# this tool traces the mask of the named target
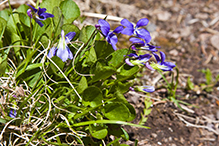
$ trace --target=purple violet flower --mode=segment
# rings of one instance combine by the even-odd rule
[[[11,109],[9,113],[9,116],[12,118],[16,118],[17,113],[16,110],[12,109]]]
[[[155,88],[152,86],[147,85],[143,86],[137,86],[133,88],[133,87],[128,88],[132,91],[138,91],[143,92],[150,93],[155,91]]]
[[[45,11],[48,9],[44,8],[40,8],[40,7],[37,9],[32,6],[28,4],[27,5],[31,8],[27,10],[27,13],[29,17],[34,19],[40,26],[41,28],[44,24],[40,21],[43,21],[50,17],[54,17],[54,15],[49,13],[45,13]]]
[[[132,37],[133,38],[128,39],[134,44],[132,47],[133,50],[137,50],[136,47],[140,47],[141,49],[153,52],[157,52],[158,50],[157,51],[156,46],[151,45],[148,43],[146,43],[142,40],[141,39]]]
[[[161,51],[160,52],[160,56],[162,57],[160,57],[155,53],[153,51],[153,54],[157,62],[157,64],[155,63],[151,63],[150,66],[148,62],[146,63],[146,67],[150,69],[151,70],[157,70],[168,71],[172,71],[173,69],[176,65],[174,63],[170,62],[165,62],[165,53]]]
[[[144,92],[149,92],[150,93],[155,91],[155,90],[154,86],[143,86],[138,90],[142,90]]]
[[[126,64],[128,64],[130,66],[141,65],[145,65],[145,64],[152,56],[150,54],[138,55],[140,56],[136,55],[138,54],[132,53],[126,56],[128,56],[134,58],[130,60],[130,58],[126,58],[125,60]]]
[[[151,41],[151,37],[149,31],[145,30],[147,29],[141,28],[141,29],[138,27],[146,26],[148,24],[149,20],[147,18],[144,18],[140,19],[137,23],[135,27],[134,26],[131,22],[126,19],[123,19],[121,22],[122,25],[126,27],[120,32],[123,34],[130,35],[128,36],[134,35],[145,40],[146,43],[149,43]]]
[[[109,44],[111,44],[114,50],[117,50],[116,44],[118,41],[117,36],[113,33],[120,33],[123,29],[123,27],[121,26],[117,27],[114,31],[110,31],[110,26],[108,22],[102,19],[100,19],[99,21],[98,19],[98,24],[95,25],[95,26],[99,31],[100,29],[102,33],[106,39]]]
[[[68,46],[67,45],[74,37],[76,33],[74,32],[70,32],[64,36],[64,32],[62,29],[61,33],[61,37],[57,46],[58,47],[52,47],[49,52],[48,55],[49,58],[51,58],[56,55],[60,58],[61,58],[64,63],[67,59],[73,59],[73,55]]]

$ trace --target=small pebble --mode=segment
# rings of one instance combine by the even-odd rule
[[[169,137],[169,141],[172,141],[172,137]]]
[[[162,145],[162,143],[161,142],[157,142],[158,145]]]
[[[169,53],[169,54],[174,56],[178,56],[178,52],[175,48],[173,51],[172,49]]]
[[[157,134],[153,133],[150,135],[154,138],[158,137],[157,136]]]

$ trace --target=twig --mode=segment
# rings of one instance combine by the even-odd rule
[[[36,3],[32,0],[29,0],[29,1],[31,4],[32,5],[35,7],[36,7]]]
[[[187,116],[179,113],[176,113],[174,112],[175,115],[183,117],[190,120],[197,121],[197,119],[192,117]],[[204,123],[207,121],[201,120],[199,118],[199,122]]]
[[[1,1],[0,6],[8,2],[8,0],[6,0],[2,2]]]
[[[205,116],[201,116],[206,120],[207,120],[208,123],[219,123],[219,121],[213,120]]]
[[[182,104],[180,104],[181,108],[187,111],[187,112],[194,113],[195,113],[195,111],[191,109],[190,109],[186,106]]]
[[[199,128],[206,129],[210,131],[211,131],[217,135],[219,135],[219,132],[210,127],[206,126],[193,124],[187,121],[177,114],[175,113],[179,119],[185,123],[187,125],[185,126]]]
[[[158,105],[159,104],[166,103],[167,101],[166,100],[164,101],[161,100],[161,101],[154,102],[153,105],[154,106]]]

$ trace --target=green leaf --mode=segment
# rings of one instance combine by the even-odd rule
[[[200,70],[201,72],[205,74],[206,84],[209,85],[211,84],[212,80],[212,75],[211,70],[207,68],[206,70],[204,69]]]
[[[39,83],[42,72],[40,68],[39,69],[39,64],[36,65],[32,64],[26,67],[28,68],[25,69],[25,64],[24,66],[18,73],[17,75],[23,80],[31,87],[33,87]],[[24,69],[26,70],[24,71],[23,71]]]
[[[86,63],[90,65],[94,64],[97,60],[97,58],[96,53],[93,47],[92,46],[88,52],[88,56],[86,60]]]
[[[112,53],[110,55],[107,59],[107,60],[111,66],[116,67],[122,63],[124,63],[124,56],[127,55],[128,51],[128,49],[122,49],[115,51]]]
[[[207,69],[205,75],[207,85],[210,85],[212,81],[212,74],[210,69]]]
[[[17,33],[14,33],[10,34],[11,39],[11,43],[14,45],[20,45],[20,41],[19,43],[20,39],[20,38],[18,34]],[[14,52],[17,58],[19,58],[21,55],[19,51],[20,51],[20,47],[14,47]]]
[[[151,98],[145,98],[144,104],[145,102],[145,107],[146,109],[150,108],[153,102],[149,99]]]
[[[7,122],[5,119],[1,118],[0,119],[0,123],[6,124]]]
[[[35,72],[35,74],[33,74],[28,77],[31,78],[28,84],[32,89],[36,84],[40,84],[38,82],[39,79],[40,79],[42,72],[39,70],[34,71]],[[43,82],[41,82],[41,85]],[[41,80],[41,81],[43,81]]]
[[[84,90],[82,98],[83,98],[83,102],[86,106],[90,105],[92,107],[98,106],[97,105],[102,103],[102,100],[103,98],[101,90],[97,87],[93,86],[91,86],[89,87]]]
[[[62,70],[63,70],[65,64],[59,57],[55,56],[54,56],[51,58],[58,67]],[[52,64],[54,63],[51,63],[51,67],[55,74],[56,72],[57,74],[58,68],[57,69],[55,65]]]
[[[129,120],[130,114],[129,109],[127,108],[125,104],[121,103],[110,103],[104,106],[104,111],[103,111],[105,116],[110,120],[126,121],[127,121],[128,118]]]
[[[0,74],[5,74],[5,71],[7,67],[7,59],[5,59],[1,61],[0,64]],[[0,56],[0,58],[1,58],[1,57]]]
[[[30,17],[27,16],[27,14],[21,13],[19,13],[19,16],[21,23],[28,27],[30,27]]]
[[[91,134],[94,138],[100,139],[104,139],[107,135],[108,133],[108,129],[107,131],[106,126],[103,126],[99,125],[95,126],[92,124],[93,125],[89,125],[89,130]]]
[[[126,93],[133,84],[132,82],[118,82],[117,88],[116,89],[120,91],[118,92],[125,93]]]
[[[30,31],[31,31],[30,28],[30,17],[27,16],[27,14],[21,13],[19,13],[19,17],[21,24],[22,29],[20,31],[22,32],[23,29],[24,33],[24,37],[22,38],[25,38],[27,42],[28,42],[32,41],[29,39],[31,38],[30,35],[31,34]]]
[[[42,35],[40,39],[41,44],[39,44],[41,46],[43,45],[46,48],[48,46],[49,43],[49,39],[47,35]],[[41,44],[43,44],[41,45]],[[49,32],[48,32],[49,33]]]
[[[10,16],[8,20],[6,29],[9,33],[10,31],[10,35],[12,33],[17,33],[16,28],[17,23],[19,23],[19,18],[17,14],[14,14],[10,15]],[[15,20],[15,24],[13,18],[13,16]]]
[[[19,6],[16,11],[20,13],[23,13],[27,15],[27,10],[31,7],[27,6],[29,5],[23,4]]]
[[[118,69],[119,73],[117,76],[117,79],[121,81],[127,80],[128,79],[134,76],[139,71],[139,67],[137,66],[132,67],[126,64],[125,64]]]
[[[146,116],[150,114],[152,110],[153,109],[149,109],[145,110],[144,116],[145,114]]]
[[[102,102],[98,105],[94,107],[90,108],[88,108],[84,111],[82,113],[78,113],[74,116],[74,120],[75,120],[84,116],[88,114],[90,114],[88,113],[98,109],[99,107],[100,109],[103,105],[104,104],[105,104],[115,99],[116,98],[110,98],[112,99],[108,99],[103,102]]]
[[[115,68],[109,66],[105,66],[103,62],[104,61],[100,62],[100,60],[95,64],[93,65],[91,70],[91,74],[94,74],[94,76],[92,76],[92,78],[91,82],[95,82],[99,80],[106,79],[112,75],[116,72]]]
[[[124,138],[122,134],[122,136],[125,140],[129,140],[129,134],[122,128],[120,129],[122,130],[124,134]]]
[[[66,0],[60,3],[60,9],[61,9],[65,19],[64,18],[64,23],[71,23],[80,16],[80,10],[76,3],[74,1],[70,0]]]
[[[128,103],[128,102],[124,96],[123,93],[122,93],[118,90],[114,91],[114,92],[113,96],[117,98],[113,101],[119,102],[126,103]]]
[[[57,6],[53,8],[52,14],[54,15],[53,19],[53,23],[56,27],[59,26],[61,25],[59,24],[63,24],[61,22],[62,14],[61,9]]]
[[[17,34],[16,28],[13,19],[11,14],[8,20],[4,35],[4,39],[5,43],[7,40],[7,45],[12,43],[18,40],[20,40],[19,36]],[[19,44],[20,43],[16,44],[19,45]]]
[[[215,81],[216,79],[216,83],[217,82],[219,78],[219,73],[216,77]]]
[[[0,26],[0,42],[1,40],[3,35],[7,24],[6,20],[1,17],[0,18],[0,23],[1,21]]]
[[[100,58],[104,58],[104,59],[108,56],[113,52],[114,52],[114,50],[110,44],[109,44],[105,41],[95,41],[95,46],[94,46],[97,56],[98,60]]]
[[[0,13],[0,17],[1,17],[7,21],[8,21],[10,14],[10,10],[8,9],[3,9],[5,10],[1,10]]]
[[[89,25],[87,26],[86,26],[82,28],[79,36],[79,40],[85,43],[87,43],[91,36],[94,32],[96,28],[93,26]]]
[[[23,40],[20,37],[18,31],[17,33],[16,25],[20,23],[19,19],[18,14],[15,13],[15,14],[10,15],[9,20],[8,18],[7,26],[5,30],[4,37],[4,42],[6,38],[7,42],[8,41],[7,43],[15,45],[20,45],[20,42],[18,41]],[[20,60],[19,56],[20,58],[20,52],[17,52],[21,49],[18,47],[14,47],[14,51],[16,56]]]
[[[22,74],[24,73],[28,64],[32,59],[32,57],[37,51],[38,50],[33,50],[30,55],[28,55],[26,59],[18,66],[16,72],[17,70],[16,78],[17,78]]]
[[[187,82],[187,87],[189,90],[193,90],[194,88],[194,84],[191,82],[190,77],[188,77]]]
[[[63,18],[62,13],[60,8],[56,6],[55,8],[54,6],[52,13],[54,16],[52,20],[53,20],[54,30],[54,34],[55,32],[54,38],[58,36],[59,34],[60,36],[61,31],[61,27],[63,24]]]
[[[135,119],[136,117],[136,112],[133,106],[127,102],[125,103],[124,103],[129,110],[130,115],[128,116],[130,117],[125,120],[127,121],[131,121]]]
[[[88,86],[87,82],[86,77],[82,76],[77,88],[77,90],[79,94],[83,92]]]
[[[52,13],[54,7],[59,6],[59,5],[62,0],[43,0],[43,1],[40,5],[41,8],[46,8],[47,9],[46,13]]]
[[[34,69],[42,66],[42,63],[34,63],[36,64],[31,64],[27,66],[26,71],[33,70]]]

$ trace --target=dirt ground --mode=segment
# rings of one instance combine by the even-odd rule
[[[183,111],[171,102],[164,102],[161,100],[167,98],[166,90],[162,89],[156,90],[151,96],[154,102],[151,112],[145,125],[152,129],[144,129],[132,127],[125,127],[130,136],[130,140],[125,144],[133,145],[137,138],[139,146],[154,146],[158,145],[169,146],[215,146],[219,145],[219,110],[218,83],[215,84],[212,92],[206,92],[200,89],[200,84],[206,82],[205,75],[198,70],[209,68],[212,72],[214,80],[219,71],[218,67],[219,61],[219,12],[218,10],[219,4],[218,0],[157,0],[98,0],[75,0],[81,8],[84,15],[89,16],[89,13],[106,14],[122,18],[126,18],[136,23],[141,18],[145,17],[149,19],[150,23],[147,28],[150,31],[153,38],[152,44],[162,47],[159,49],[165,52],[168,60],[176,63],[179,69],[179,88],[177,91],[178,99],[191,104],[190,106],[184,106]],[[143,108],[143,97],[137,94],[129,93],[127,95],[128,99],[136,108],[138,115],[134,122],[138,124]],[[141,80],[141,84],[153,83],[156,87],[163,81],[157,73],[152,73],[145,71]],[[186,89],[186,81],[189,76],[192,82],[196,85],[197,89],[193,91]],[[90,16],[84,22],[90,24],[97,22],[98,18]],[[109,22],[116,25],[120,23],[115,19]],[[153,79],[157,79],[155,83]]]
[[[165,102],[161,101],[168,96],[165,89],[157,89],[150,97],[153,101],[153,105],[152,110],[145,125],[152,129],[145,129],[133,127],[124,127],[128,132],[130,137],[129,141],[123,142],[129,145],[134,145],[135,140],[138,139],[138,146],[182,146],[215,146],[219,145],[219,87],[218,83],[215,84],[212,92],[206,92],[200,89],[200,84],[206,82],[205,75],[198,70],[210,68],[214,78],[219,72],[219,20],[219,0],[131,0],[74,0],[79,6],[84,16],[89,16],[85,20],[83,24],[96,24],[99,16],[92,14],[105,14],[115,16],[109,22],[113,25],[119,25],[120,18],[126,18],[132,22],[136,22],[140,19],[145,17],[149,19],[150,23],[147,28],[150,31],[153,38],[152,45],[160,46],[162,51],[165,52],[168,60],[176,63],[179,69],[179,88],[177,91],[178,99],[191,104],[190,106],[184,106],[182,110],[169,101]],[[134,106],[138,114],[136,119],[132,122],[138,123],[144,106],[143,103],[144,97],[134,93],[128,93],[127,98]],[[153,83],[157,88],[163,81],[156,72],[153,73],[145,71],[141,80],[141,84]],[[186,90],[186,81],[189,76],[192,82],[198,87],[194,91]],[[26,3],[29,1],[23,1]]]

